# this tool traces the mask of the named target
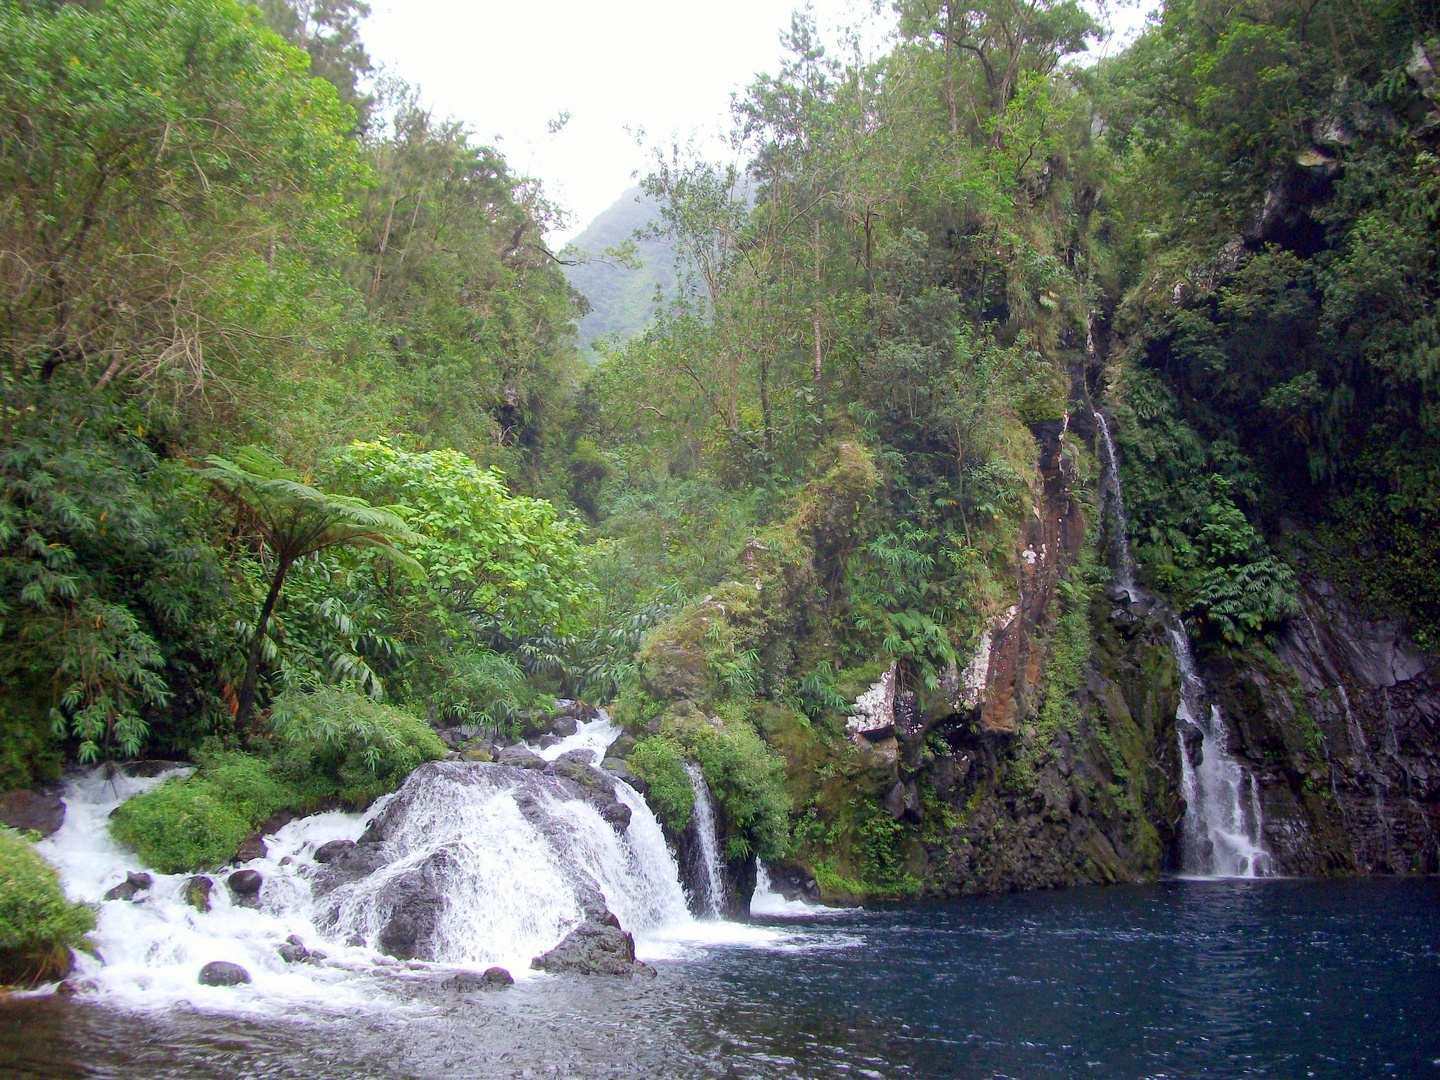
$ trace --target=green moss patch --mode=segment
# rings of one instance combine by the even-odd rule
[[[95,926],[94,914],[88,907],[65,900],[57,872],[18,833],[0,828],[0,983],[12,985],[37,983],[65,976],[72,966],[72,950],[86,948],[85,935]]]
[[[396,787],[421,763],[445,756],[445,746],[423,721],[402,710],[376,703],[353,691],[329,688],[312,693],[281,697],[274,715],[275,739],[263,755],[220,751],[200,756],[200,769],[190,777],[173,779],[120,805],[109,824],[116,839],[135,849],[146,865],[171,874],[220,865],[233,857],[240,843],[266,820],[281,810],[303,812],[334,803],[357,809]]]

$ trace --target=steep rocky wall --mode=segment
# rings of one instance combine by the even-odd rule
[[[1021,534],[1016,586],[1019,601],[983,642],[989,653],[973,666],[986,673],[977,704],[920,695],[911,711],[896,713],[893,783],[883,801],[886,811],[909,827],[904,836],[906,869],[921,892],[945,895],[1151,878],[1172,864],[1182,806],[1177,795],[1177,752],[1172,725],[1179,693],[1176,668],[1159,621],[1099,594],[1078,613],[1093,643],[1078,686],[1060,686],[1052,676],[1060,617],[1059,584],[1069,581],[1072,594],[1085,595],[1079,564],[1089,537],[1073,464],[1062,453],[1064,425],[1036,425],[1042,496]],[[1047,693],[1067,696],[1068,707],[1043,710]],[[878,758],[886,750],[883,741],[871,750]]]
[[[1300,593],[1302,611],[1281,630],[1274,655],[1243,664],[1228,662],[1214,665],[1214,682],[1235,732],[1237,745],[1260,777],[1267,838],[1282,872],[1300,874],[1349,873],[1433,873],[1440,869],[1440,676],[1434,658],[1423,655],[1390,621],[1366,619],[1323,580],[1308,580]]]

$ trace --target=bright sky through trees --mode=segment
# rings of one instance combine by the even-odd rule
[[[671,135],[711,137],[723,122],[731,91],[742,89],[756,72],[775,68],[780,54],[779,33],[787,25],[796,0],[732,0],[722,6],[661,0],[557,0],[541,5],[499,0],[377,0],[362,32],[374,59],[420,87],[427,105],[465,121],[483,141],[499,136],[498,146],[517,170],[543,179],[548,193],[572,213],[569,232],[576,232],[632,183],[631,172],[645,167],[648,158],[625,128],[644,130],[652,141]],[[814,9],[828,40],[837,25],[864,24],[866,40],[879,42],[892,22],[888,9],[879,17],[865,0],[819,0]],[[561,132],[552,136],[546,126],[566,110],[573,116]]]
[[[643,129],[651,143],[671,136],[711,138],[724,129],[730,92],[744,88],[756,72],[775,69],[781,52],[779,40],[797,0],[734,0],[718,5],[659,0],[555,0],[542,6],[507,0],[376,0],[362,33],[374,59],[422,89],[424,101],[440,115],[452,115],[468,124],[482,140],[494,140],[516,170],[543,179],[547,193],[571,213],[569,227],[551,237],[559,243],[581,229],[633,182],[631,173],[649,163],[632,132]],[[890,5],[860,0],[815,0],[813,8],[826,41],[836,41],[840,27],[855,26],[870,49],[880,44],[894,25]],[[1132,6],[1112,14],[1117,29],[1138,26],[1141,18]],[[560,132],[551,135],[548,125],[567,111],[572,117]]]

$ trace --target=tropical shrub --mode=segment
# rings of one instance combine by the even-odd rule
[[[277,740],[277,772],[356,809],[395,788],[420,764],[443,757],[447,748],[423,720],[399,708],[377,702],[348,687],[322,687],[310,692],[288,691],[276,701],[270,724]]]
[[[85,935],[95,926],[94,913],[84,905],[68,902],[63,893],[57,872],[18,833],[0,827],[0,984],[30,984],[64,976],[71,969],[71,950],[87,948]]]
[[[694,805],[694,790],[686,770],[682,750],[673,740],[662,736],[655,736],[639,740],[627,758],[627,763],[645,784],[647,801],[663,824],[673,833],[678,834],[689,825]]]

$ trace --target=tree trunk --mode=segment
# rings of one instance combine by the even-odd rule
[[[270,619],[281,591],[289,563],[283,560],[278,562],[274,577],[249,646],[246,670],[239,693],[236,717],[236,727],[243,733],[249,725],[254,712],[254,702],[259,666],[263,651],[263,644]]]
[[[817,389],[821,386],[823,375],[823,360],[821,336],[821,317],[820,306],[821,280],[821,227],[818,217],[814,224],[813,276],[814,292],[812,301],[813,357],[813,382]]]

